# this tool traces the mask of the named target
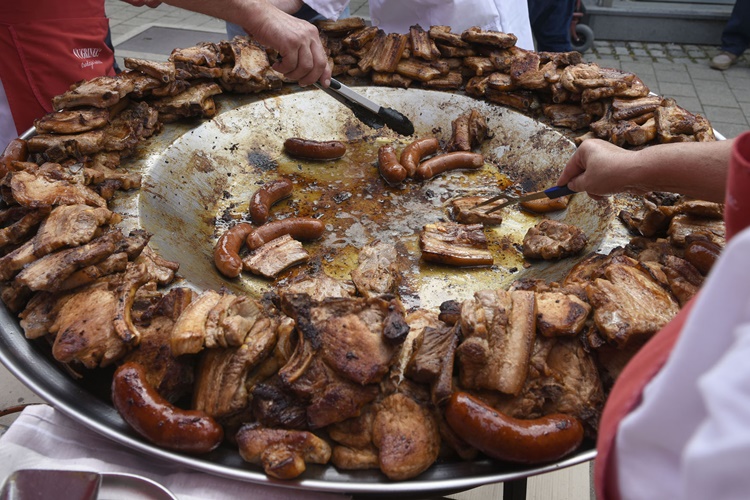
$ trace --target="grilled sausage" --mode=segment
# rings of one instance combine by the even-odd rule
[[[553,199],[545,198],[518,203],[520,207],[526,210],[538,213],[544,213],[563,210],[567,207],[570,199],[569,195]]]
[[[26,161],[28,154],[27,142],[19,137],[10,141],[0,157],[0,178],[4,177],[10,169],[12,161]]]
[[[425,138],[416,140],[405,147],[400,156],[400,164],[406,169],[408,177],[413,177],[422,159],[427,156],[436,153],[439,147],[439,142],[437,138]]]
[[[389,185],[396,185],[402,183],[407,176],[407,170],[400,164],[394,149],[391,145],[387,144],[380,147],[378,151],[378,166],[380,174],[386,181]]]
[[[279,201],[291,195],[293,186],[291,181],[285,178],[281,178],[265,184],[252,196],[249,207],[249,211],[251,219],[256,225],[261,225],[268,221],[270,207]]]
[[[126,422],[141,435],[157,446],[176,451],[194,454],[209,453],[222,443],[224,433],[222,428],[213,418],[201,411],[179,409],[160,396],[146,380],[146,375],[142,366],[132,361],[119,366],[114,375],[112,385],[112,399],[115,407]]]
[[[271,222],[257,228],[248,235],[246,241],[248,247],[253,250],[283,235],[288,234],[292,237],[299,240],[313,240],[322,236],[325,227],[323,223],[318,220],[307,217],[296,217]]]
[[[346,151],[346,145],[339,141],[318,141],[299,138],[289,138],[284,143],[284,151],[291,156],[301,158],[319,160],[330,160],[342,157]]]
[[[218,270],[224,275],[231,278],[239,276],[242,270],[242,261],[239,254],[242,244],[250,233],[253,231],[253,226],[248,223],[239,223],[228,230],[220,237],[214,249],[214,263]]]
[[[476,169],[482,167],[484,163],[484,158],[482,154],[462,151],[458,151],[436,156],[421,163],[416,169],[415,178],[422,180],[428,179],[436,175],[449,170],[465,168]]]
[[[580,446],[583,438],[583,428],[579,420],[572,416],[561,414],[554,414],[531,420],[521,420],[504,415],[468,394],[456,391],[451,397],[445,411],[445,418],[452,430],[468,443],[487,455],[496,459],[520,463],[532,464],[553,461],[565,456]]]
[[[704,276],[708,274],[721,253],[721,247],[715,243],[708,240],[696,240],[690,241],[685,249],[684,258],[694,266]]]

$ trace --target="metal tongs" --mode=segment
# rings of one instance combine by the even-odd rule
[[[414,134],[414,127],[411,121],[401,113],[390,108],[383,107],[363,96],[335,79],[331,78],[331,82],[329,88],[324,88],[317,81],[314,85],[349,108],[360,121],[376,130],[386,125],[399,134],[408,136]]]
[[[488,214],[501,209],[509,205],[543,198],[554,199],[571,194],[575,194],[575,192],[566,186],[557,186],[541,191],[521,196],[514,196],[507,194],[501,194],[484,201],[474,206],[476,208],[488,205],[502,199],[506,199],[506,201],[484,212]]]

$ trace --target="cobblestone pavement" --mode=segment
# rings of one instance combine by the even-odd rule
[[[584,59],[608,67],[612,67],[636,73],[649,87],[653,92],[676,99],[678,104],[695,113],[701,113],[709,119],[716,130],[728,138],[735,137],[750,128],[750,50],[736,64],[726,71],[713,70],[709,66],[710,59],[719,52],[717,46],[607,41],[596,40],[591,50],[584,54]],[[141,47],[137,53],[121,50],[128,40],[150,26],[170,27],[183,30],[205,31],[218,36],[226,31],[224,21],[163,4],[155,9],[134,7],[120,0],[105,0],[105,6],[110,23],[118,60],[125,56],[137,57],[142,56],[166,58],[174,45],[169,46],[169,40],[161,40],[170,49],[151,52]],[[369,19],[367,0],[355,0],[350,3],[351,14]],[[153,47],[159,46],[159,40],[153,40]],[[159,36],[173,36],[167,31]]]

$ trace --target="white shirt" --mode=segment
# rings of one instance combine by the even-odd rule
[[[663,369],[644,389],[642,403],[621,422],[616,445],[619,484],[623,499],[694,499],[699,500],[750,499],[750,229],[746,229],[733,238],[705,282],[675,347]]]
[[[408,33],[410,25],[419,24],[426,30],[433,25],[451,25],[452,31],[459,34],[471,26],[478,26],[485,29],[514,34],[518,39],[516,46],[529,50],[534,50],[533,41],[529,19],[527,0],[369,0],[370,15],[372,24],[381,28],[387,33]],[[305,0],[306,4],[328,19],[337,19],[350,0]]]

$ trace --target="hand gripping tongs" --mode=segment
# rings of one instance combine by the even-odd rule
[[[543,198],[554,199],[571,194],[575,194],[575,192],[569,188],[567,186],[557,186],[541,191],[521,196],[514,196],[507,194],[501,194],[477,204],[474,208],[485,206],[493,203],[502,199],[505,199],[506,201],[485,211],[486,214],[499,210],[511,204],[520,203]]]
[[[316,86],[349,108],[360,121],[376,130],[386,125],[396,132],[402,135],[413,135],[414,131],[414,127],[411,121],[405,116],[399,112],[390,108],[383,107],[351,89],[337,80],[332,78],[329,88],[325,88],[315,82]]]

